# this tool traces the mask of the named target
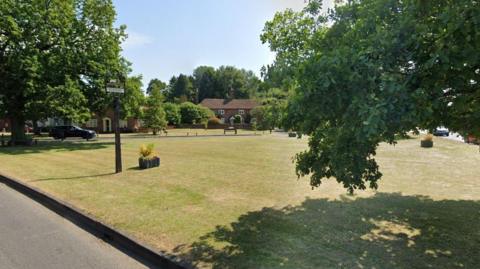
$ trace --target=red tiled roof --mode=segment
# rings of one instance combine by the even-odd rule
[[[200,104],[201,105],[211,109],[252,109],[258,106],[259,105],[255,100],[251,99],[214,99],[206,98],[205,100],[204,98]]]

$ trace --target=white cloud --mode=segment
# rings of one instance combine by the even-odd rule
[[[147,35],[133,31],[127,31],[128,38],[122,43],[122,48],[125,49],[129,49],[146,46],[147,45],[153,43],[154,39],[151,37]]]

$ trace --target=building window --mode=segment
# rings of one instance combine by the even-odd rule
[[[127,128],[128,126],[128,122],[125,120],[119,120],[119,127],[122,128]]]
[[[239,109],[238,111],[240,115],[246,114],[245,113],[245,111],[243,109]]]
[[[224,115],[225,113],[226,112],[222,109],[218,110],[218,112],[219,115]]]
[[[86,127],[89,128],[96,128],[98,123],[97,124],[97,119],[90,119],[90,120],[86,122]]]

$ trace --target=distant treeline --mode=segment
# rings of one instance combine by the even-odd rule
[[[266,91],[265,86],[261,79],[257,77],[253,71],[238,68],[231,66],[222,66],[216,69],[210,66],[200,66],[195,69],[191,75],[181,74],[177,76],[173,76],[168,83],[168,84],[158,79],[152,79],[149,83],[147,89],[147,95],[151,92],[153,88],[158,88],[166,98],[166,101],[180,103],[187,101],[194,103],[198,103],[207,98],[237,98],[242,99],[253,98],[259,94],[259,92]]]

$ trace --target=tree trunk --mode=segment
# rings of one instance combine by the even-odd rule
[[[10,118],[11,122],[11,145],[21,144],[26,142],[27,138],[25,132],[25,121],[26,120],[21,117],[12,117]]]
[[[153,128],[153,135],[157,135],[157,129],[155,128]]]

